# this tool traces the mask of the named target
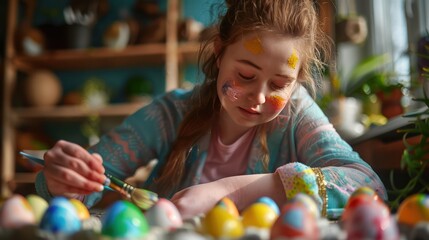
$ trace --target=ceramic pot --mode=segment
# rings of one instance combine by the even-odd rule
[[[38,70],[29,74],[24,84],[24,91],[27,101],[30,106],[37,107],[51,107],[57,104],[61,98],[62,94],[62,86],[59,79],[53,72],[46,70]]]
[[[365,130],[365,126],[363,125],[361,120],[362,116],[362,104],[358,99],[350,97],[341,97],[334,100],[329,106],[326,112],[326,114],[332,124],[341,137],[346,140],[350,140],[359,136],[363,134]]]

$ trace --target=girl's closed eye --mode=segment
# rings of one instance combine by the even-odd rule
[[[238,72],[238,77],[239,75],[240,79],[247,80],[252,80],[256,78],[256,75],[247,73]]]
[[[282,90],[287,88],[292,85],[292,81],[275,81],[271,82],[271,88],[274,90]]]

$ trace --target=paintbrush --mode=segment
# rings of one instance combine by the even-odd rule
[[[152,206],[158,201],[158,195],[155,193],[148,190],[144,189],[137,188],[111,175],[106,173],[106,181],[104,184],[104,186],[113,190],[119,193],[123,196],[130,200],[136,205],[142,209],[145,210],[149,209]],[[34,162],[44,166],[44,160],[34,155],[21,151],[20,154],[25,157]]]

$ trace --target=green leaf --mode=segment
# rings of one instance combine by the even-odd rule
[[[365,77],[370,74],[374,72],[391,61],[391,56],[388,54],[383,54],[379,55],[375,55],[365,59],[356,66],[351,73],[346,85],[345,94],[350,95],[362,86],[366,81]]]

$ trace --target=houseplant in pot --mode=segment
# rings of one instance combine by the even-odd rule
[[[371,102],[371,98],[376,98],[374,86],[379,85],[378,81],[382,81],[389,75],[381,68],[390,61],[390,56],[385,53],[380,55],[375,55],[365,59],[355,66],[352,72],[346,77],[340,77],[335,71],[330,71],[328,75],[330,80],[331,92],[322,97],[319,103],[336,129],[342,137],[346,140],[352,139],[364,133],[366,127],[363,123],[362,116],[380,115],[380,110],[368,110],[367,103],[370,102],[373,106],[378,102]]]
[[[401,187],[396,187],[393,171],[391,173],[391,183],[392,187],[391,194],[397,196],[389,203],[394,210],[400,205],[403,200],[413,193],[429,193],[429,180],[424,174],[428,172],[429,158],[429,92],[423,87],[423,96],[412,99],[416,102],[423,104],[423,108],[411,113],[408,113],[402,116],[410,118],[411,127],[404,129],[398,131],[404,134],[403,135],[404,150],[401,160],[401,169],[406,170],[409,177],[409,179],[405,185]],[[422,79],[422,86],[429,81],[429,62],[426,61],[426,65],[419,65],[419,79]],[[429,55],[425,54],[420,54],[419,58],[429,59]],[[415,136],[418,140],[410,141],[410,136]],[[427,49],[429,49],[429,44],[426,44]]]

